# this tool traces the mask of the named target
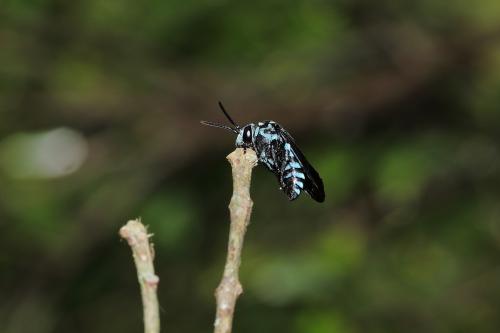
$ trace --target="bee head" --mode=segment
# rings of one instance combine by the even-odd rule
[[[243,148],[252,148],[253,146],[253,136],[255,128],[255,124],[249,124],[238,130],[238,135],[236,141],[236,147]]]

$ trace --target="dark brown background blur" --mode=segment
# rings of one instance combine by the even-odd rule
[[[242,282],[246,290],[237,307],[234,332],[350,333],[361,332],[498,332],[500,328],[500,6],[499,0],[461,1],[363,1],[258,0],[250,2],[175,0],[134,1],[130,0],[2,0],[0,6],[0,329],[1,333],[92,332],[140,332],[142,328],[139,292],[128,247],[118,239],[117,230],[129,219],[140,215],[154,234],[164,332],[208,332],[212,330],[214,303],[213,292],[222,271],[228,229],[227,206],[231,192],[230,168],[224,157],[233,149],[235,138],[230,133],[201,126],[198,120],[225,121],[216,104],[219,98],[240,124],[272,118],[288,129],[325,181],[326,203],[317,204],[306,196],[289,203],[272,175],[261,168],[255,171],[252,191],[255,207],[243,257]]]

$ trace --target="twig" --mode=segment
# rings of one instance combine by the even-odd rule
[[[241,258],[241,252],[248,223],[249,224],[253,203],[250,197],[250,188],[252,169],[257,163],[257,158],[255,152],[250,149],[246,149],[246,153],[243,149],[239,148],[227,156],[232,168],[233,186],[233,194],[229,206],[231,223],[230,227],[227,258],[222,279],[215,292],[216,301],[217,305],[216,310],[216,317],[214,325],[214,333],[230,333],[232,329],[232,322],[237,298],[243,291],[238,275]]]
[[[132,250],[133,256],[137,271],[141,291],[144,317],[144,333],[160,333],[160,328],[159,309],[157,296],[156,292],[159,281],[159,277],[154,272],[153,260],[154,256],[153,248],[153,244],[149,242],[149,236],[146,229],[139,219],[130,221],[120,229],[119,233],[122,238],[126,239]]]

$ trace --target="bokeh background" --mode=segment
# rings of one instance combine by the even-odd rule
[[[214,313],[213,291],[219,281],[225,259],[231,179],[225,156],[234,149],[233,134],[199,125],[200,120],[226,122],[216,105],[220,99],[240,124],[272,118],[288,129],[325,181],[326,203],[318,204],[306,196],[290,203],[279,190],[275,177],[260,167],[254,173],[252,191],[255,207],[244,250],[241,278],[245,291],[237,306],[234,332],[348,333],[365,332],[499,332],[500,324],[500,2],[496,0],[465,1],[273,0],[235,1],[154,0],[145,2],[129,0],[2,0],[0,6],[0,331],[6,333],[91,332],[141,332],[142,320],[139,291],[128,246],[118,238],[117,231],[128,219],[140,216],[154,234],[164,332],[211,332]]]

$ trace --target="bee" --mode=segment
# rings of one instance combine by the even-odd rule
[[[323,182],[319,174],[308,161],[295,142],[292,136],[280,125],[274,121],[268,120],[256,123],[250,123],[244,126],[240,126],[235,123],[226,111],[221,102],[219,102],[219,107],[231,124],[232,126],[223,125],[205,121],[200,121],[204,125],[225,129],[233,132],[237,135],[235,143],[237,148],[252,148],[256,153],[259,164],[262,164],[277,177],[281,189],[286,195],[290,201],[297,199],[303,190],[307,193],[317,202],[323,202],[325,198],[324,187]]]

